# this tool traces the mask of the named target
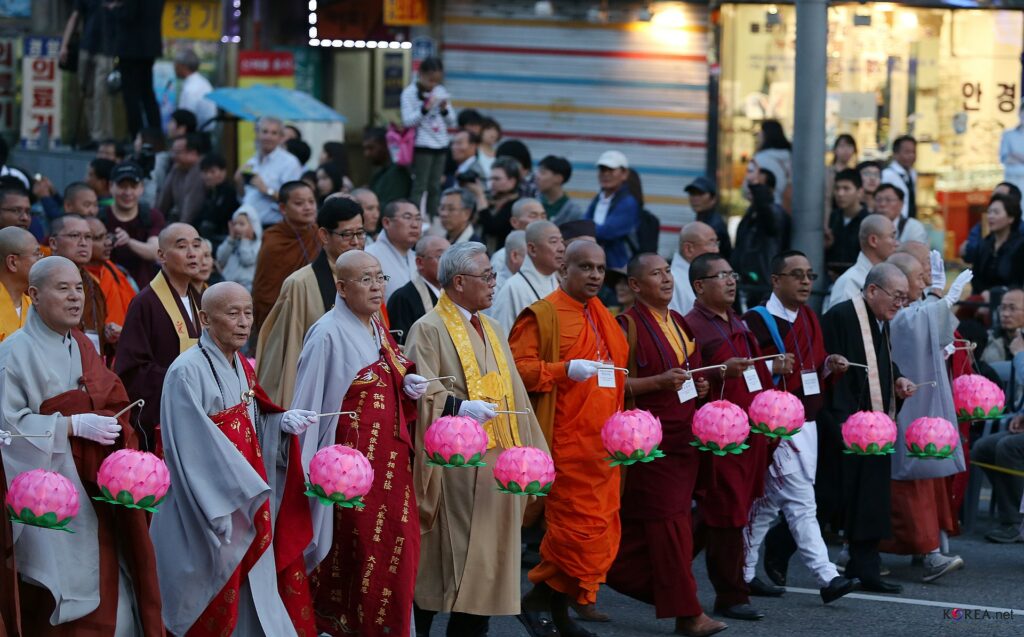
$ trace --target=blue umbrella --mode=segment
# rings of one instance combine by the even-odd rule
[[[330,107],[304,92],[279,87],[258,85],[244,88],[218,88],[205,96],[212,101],[221,109],[244,120],[254,121],[264,116],[271,116],[287,121],[345,122],[346,118]]]

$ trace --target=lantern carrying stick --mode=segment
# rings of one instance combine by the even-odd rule
[[[402,330],[389,330],[389,333],[397,335],[400,338],[404,336],[404,331]]]
[[[707,366],[693,369],[682,370],[686,373],[690,375],[700,372],[709,370],[718,369],[724,372],[728,367],[725,365],[711,365]]]
[[[603,369],[609,369],[622,372],[627,375],[629,374],[629,370],[626,368],[617,367],[610,365],[601,365],[600,368]]]
[[[527,408],[526,411],[504,410],[497,410],[493,413],[500,414],[508,414],[529,415],[533,411],[529,408]]]
[[[747,359],[751,363],[763,360],[775,359],[778,360],[784,360],[786,355],[780,354],[776,355],[769,355]]]
[[[118,418],[135,407],[137,406],[144,407],[145,403],[145,399],[138,399],[114,415],[113,418],[117,419]]]
[[[348,415],[354,418],[358,418],[358,412],[352,411],[339,411],[337,412],[331,412],[319,414],[317,418],[321,418],[335,416]]]
[[[858,367],[867,370],[869,369],[869,366],[865,364],[861,364],[848,361],[847,365],[854,367]]]
[[[42,434],[8,434],[8,437],[13,438],[52,438],[54,433],[47,431]]]
[[[925,381],[927,382],[918,383],[914,383],[912,382],[911,384],[915,389],[919,387],[929,385],[933,387],[937,387],[937,382],[935,381]]]

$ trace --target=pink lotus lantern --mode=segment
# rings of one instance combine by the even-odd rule
[[[123,449],[113,453],[103,461],[97,474],[97,482],[103,495],[92,499],[137,509],[142,509],[154,513],[168,491],[170,483],[169,473],[164,461],[150,453],[132,449]]]
[[[747,410],[752,423],[751,430],[771,438],[792,438],[802,427],[805,421],[805,412],[802,402],[794,395],[785,391],[770,390],[758,393]]]
[[[647,411],[638,409],[614,413],[604,424],[601,434],[603,445],[610,455],[611,466],[631,465],[637,462],[650,462],[665,455],[658,447],[662,440],[662,426],[660,420]]]
[[[843,453],[861,455],[885,455],[893,453],[897,432],[896,424],[885,413],[872,411],[859,411],[850,416],[842,427],[842,435],[846,448]]]
[[[374,472],[368,459],[358,450],[340,444],[336,444],[322,449],[315,454],[310,463],[309,481],[305,495],[317,498],[321,504],[328,506],[335,505],[342,508],[364,508],[363,498],[370,490],[374,477]]]
[[[424,433],[424,446],[428,464],[449,468],[458,467],[481,467],[486,465],[482,459],[487,450],[488,435],[481,425],[473,418],[456,416],[439,417]]]
[[[67,526],[74,516],[78,514],[80,507],[77,489],[71,481],[58,473],[46,471],[42,469],[34,469],[20,474],[12,480],[6,498],[6,505],[9,517],[14,522],[44,528],[72,532]]]
[[[983,376],[975,374],[968,374],[956,378],[953,382],[953,394],[955,407],[959,421],[971,420],[996,419],[1002,416],[1005,404],[1005,398],[1004,393],[1000,387]]]
[[[533,447],[524,446],[510,448],[500,454],[493,468],[493,473],[500,492],[509,494],[547,496],[555,479],[555,471],[552,457],[543,450]]]
[[[741,408],[728,401],[720,400],[707,403],[695,413],[692,424],[692,429],[696,439],[690,444],[703,451],[710,451],[716,455],[737,454],[750,447],[745,442],[749,435],[750,429],[748,418]]]
[[[959,432],[955,425],[943,418],[922,417],[913,421],[906,430],[905,441],[911,457],[945,459],[952,455],[960,441]]]

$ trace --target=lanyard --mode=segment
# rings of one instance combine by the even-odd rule
[[[605,360],[601,356],[601,351],[604,344],[599,332],[591,317],[589,309],[589,304],[584,304],[584,314],[597,340],[597,350],[596,354],[598,362]],[[609,355],[610,360],[610,353],[605,347],[605,350]]]
[[[310,258],[304,242],[298,230],[289,222],[286,219],[285,221],[293,231],[304,256],[304,260],[307,265],[313,262],[311,258]]]
[[[729,321],[730,333],[728,336],[725,332],[717,323],[714,319],[714,317],[710,319],[711,324],[712,324],[732,350],[736,357],[740,357],[742,356],[735,346],[732,342],[730,336],[734,334],[732,315]],[[744,341],[747,351],[747,358],[753,358],[749,343],[744,336]]]
[[[798,370],[802,372],[805,371],[816,371],[816,368],[806,369],[804,367],[802,357],[800,350],[799,340],[796,331],[796,323],[801,321],[802,318],[807,330],[806,335],[806,339],[808,343],[808,350],[812,364],[814,350],[811,335],[811,325],[809,320],[805,314],[801,314],[798,309],[797,318],[793,323],[786,322],[790,324],[790,331],[793,335],[794,347],[794,351],[797,361]]]

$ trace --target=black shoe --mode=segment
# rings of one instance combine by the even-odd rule
[[[768,584],[762,581],[759,578],[755,577],[748,583],[749,590],[751,595],[765,597],[781,597],[785,592],[784,588]]]
[[[530,611],[524,611],[516,617],[523,625],[532,637],[557,637],[559,634],[552,620],[539,613]]]
[[[841,576],[837,576],[830,581],[828,585],[820,589],[820,594],[824,603],[828,604],[838,599],[852,591],[854,587],[854,581]]]
[[[788,563],[771,559],[767,553],[764,560],[764,569],[769,579],[775,584],[779,586],[786,586],[787,579]]]
[[[860,580],[860,589],[865,591],[872,592],[890,594],[901,594],[903,589],[901,585],[889,583],[879,578],[879,579]]]
[[[738,604],[720,611],[719,614],[732,619],[755,621],[764,618],[765,614],[761,611],[748,604]]]

